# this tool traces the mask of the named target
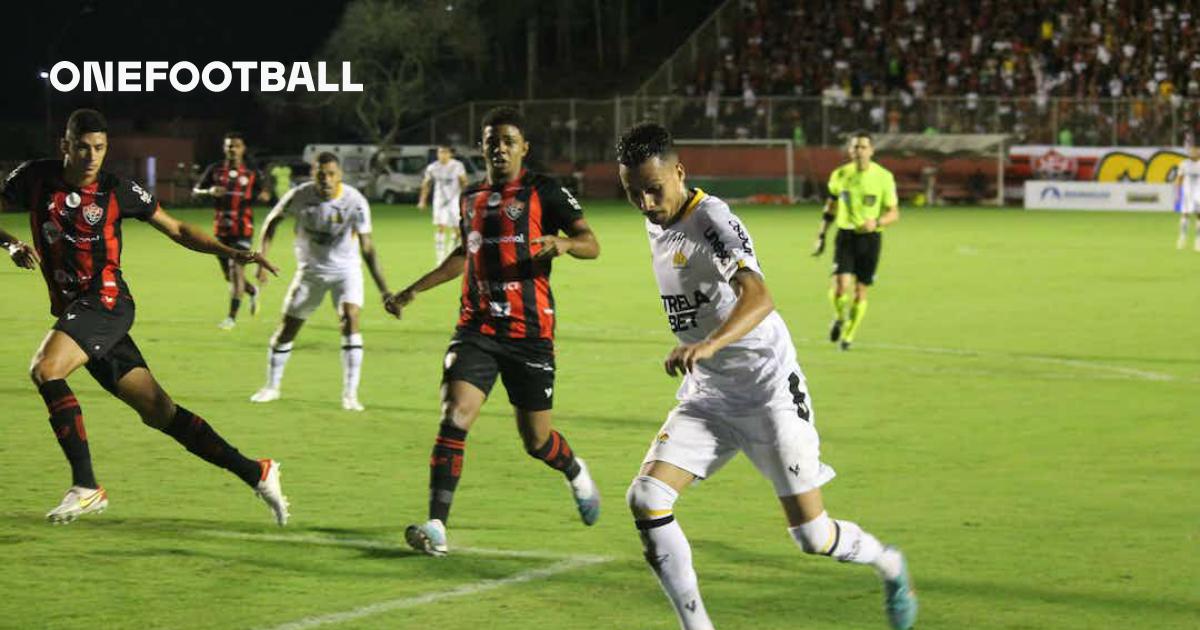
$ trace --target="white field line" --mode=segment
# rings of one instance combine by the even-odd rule
[[[507,586],[548,578],[561,573],[611,561],[610,557],[587,555],[567,555],[532,551],[463,547],[456,547],[453,553],[499,557],[536,559],[554,561],[547,566],[520,572],[509,577],[477,581],[442,591],[383,601],[339,612],[306,617],[273,627],[266,630],[303,630],[341,623],[397,610],[415,607],[449,599],[469,596]],[[407,546],[371,539],[338,538],[307,535],[256,534],[215,530],[203,530],[197,533],[211,537],[251,541],[276,542],[371,549],[407,549]]]
[[[992,352],[964,349],[931,347],[882,343],[873,343],[864,345],[886,349],[969,357],[997,357],[1088,369],[1116,374],[1129,379],[1165,382],[1185,381],[1190,382],[1196,379],[1182,378],[1170,374],[1079,359],[1067,359],[1015,353]]]

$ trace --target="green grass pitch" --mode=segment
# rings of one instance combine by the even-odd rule
[[[428,454],[436,431],[441,357],[456,317],[457,282],[419,296],[400,322],[388,319],[368,286],[362,415],[341,411],[337,329],[331,308],[318,311],[298,340],[279,402],[257,407],[246,400],[263,379],[266,348],[294,262],[288,229],[273,253],[284,272],[265,288],[263,313],[227,333],[217,330],[227,299],[213,259],[178,248],[146,225],[127,221],[123,268],[139,306],[133,335],[164,387],[248,455],[279,458],[294,517],[286,529],[275,528],[265,507],[234,476],[200,462],[107,395],[81,370],[70,381],[84,409],[97,476],[110,492],[109,512],[56,528],[42,520],[69,484],[69,474],[26,373],[29,358],[51,323],[42,278],[3,262],[0,472],[0,627],[213,628],[329,627],[334,628],[601,628],[671,630],[677,622],[642,556],[623,496],[647,446],[672,404],[675,384],[660,365],[672,342],[652,276],[641,218],[618,203],[585,204],[604,251],[598,261],[559,260],[553,277],[560,311],[556,424],[590,465],[603,493],[604,514],[595,528],[582,527],[561,477],[523,453],[503,390],[488,404],[468,441],[465,471],[451,518],[451,546],[475,550],[435,560],[403,550],[403,526],[425,518]],[[1176,217],[1157,214],[1049,213],[963,208],[909,210],[886,238],[878,284],[854,351],[841,354],[826,341],[829,260],[808,257],[817,209],[736,208],[749,227],[780,311],[790,327],[813,395],[825,460],[840,472],[824,493],[832,515],[853,520],[908,553],[923,607],[919,628],[986,629],[1194,628],[1200,626],[1200,252],[1174,250]],[[879,585],[870,570],[805,556],[791,542],[771,487],[740,457],[716,477],[684,493],[676,512],[691,540],[708,607],[720,628],[884,628]],[[376,238],[391,285],[398,289],[432,264],[429,217],[408,207],[375,207]],[[0,224],[27,239],[26,217],[5,214]],[[185,220],[208,226],[208,211],[179,210]]]

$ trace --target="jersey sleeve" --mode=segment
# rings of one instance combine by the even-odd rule
[[[294,214],[294,201],[300,191],[306,188],[306,184],[289,189],[277,202],[275,208],[279,209],[282,216],[290,216]]]
[[[145,222],[158,210],[159,206],[157,199],[134,180],[130,179],[121,181],[118,186],[116,192],[121,218],[134,218]]]
[[[466,177],[466,172],[465,167],[461,161],[456,160],[454,168],[454,178],[462,177]]]
[[[426,166],[423,172],[423,179],[426,181],[431,181],[434,177],[434,168],[437,162],[432,162]]]
[[[838,169],[831,172],[827,185],[827,189],[829,197],[836,198],[841,194],[842,190],[839,177],[838,176]]]
[[[714,266],[726,281],[730,280],[738,270],[749,269],[761,275],[762,270],[755,256],[752,239],[742,222],[727,206],[722,203],[709,209],[704,216],[703,224],[704,228],[703,237],[709,248]]]
[[[203,172],[199,180],[194,187],[204,189],[211,188],[215,182],[215,164],[209,164]]]
[[[583,217],[583,210],[580,204],[571,193],[554,181],[548,181],[544,186],[540,186],[538,190],[542,205],[543,221],[543,233],[548,234],[554,234],[566,228]]]
[[[885,188],[883,192],[882,203],[882,207],[884,210],[898,204],[898,198],[894,174],[889,172],[885,182]]]
[[[24,211],[29,209],[29,201],[31,173],[30,162],[24,162],[10,172],[0,185],[0,197],[10,209]]]
[[[370,206],[364,195],[358,195],[356,201],[354,230],[359,234],[370,234],[372,231],[372,224]]]

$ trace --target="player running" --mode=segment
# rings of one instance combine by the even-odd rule
[[[874,567],[884,582],[886,614],[893,628],[910,628],[915,622],[917,604],[903,555],[849,521],[831,519],[825,510],[820,487],[834,477],[834,471],[820,461],[814,412],[787,327],[775,308],[758,263],[749,232],[723,201],[685,185],[685,174],[668,131],[655,123],[642,123],[627,130],[618,143],[620,177],[629,200],[645,216],[654,270],[670,326],[680,342],[665,358],[667,374],[684,376],[677,394],[679,403],[667,416],[626,495],[648,560],[675,609],[684,630],[705,630],[713,628],[700,594],[690,546],[672,511],[680,492],[695,481],[713,475],[740,450],[773,485],[788,520],[790,535],[804,552]]]
[[[453,157],[452,148],[447,145],[440,145],[437,150],[437,160],[427,166],[418,199],[418,208],[423,210],[429,197],[431,188],[433,193],[433,223],[435,227],[435,265],[443,261],[448,253],[452,251],[459,245],[458,236],[458,203],[461,193],[468,185],[464,164]]]
[[[413,548],[431,555],[444,555],[448,550],[445,526],[463,463],[466,437],[498,375],[503,379],[526,453],[565,474],[584,525],[593,525],[599,517],[600,496],[583,460],[575,455],[565,438],[552,428],[551,415],[555,369],[554,347],[555,305],[549,282],[552,258],[565,254],[585,260],[599,256],[599,243],[585,220],[579,203],[552,178],[527,172],[522,163],[529,150],[523,119],[515,109],[503,107],[490,110],[483,119],[481,135],[488,179],[466,190],[459,203],[462,243],[439,265],[391,299],[397,309],[408,305],[418,294],[463,275],[459,322],[443,361],[442,419],[431,457],[429,521],[406,528],[406,540]]]
[[[342,182],[342,171],[336,154],[326,152],[318,155],[312,169],[313,179],[287,192],[266,217],[261,246],[264,257],[268,252],[278,225],[289,215],[296,218],[294,247],[298,266],[284,301],[283,319],[269,342],[267,383],[251,397],[251,401],[262,403],[279,399],[281,380],[296,337],[306,320],[318,307],[328,291],[340,318],[343,377],[342,408],[353,412],[365,410],[358,400],[364,342],[360,330],[360,314],[364,299],[363,280],[359,259],[360,254],[372,276],[387,308],[391,295],[379,264],[373,242],[370,207],[365,197],[355,188]],[[266,270],[260,267],[258,274],[260,288],[267,280]],[[357,239],[359,253],[354,252]]]
[[[250,167],[244,160],[246,145],[240,132],[232,131],[225,134],[223,141],[223,150],[227,159],[209,165],[193,190],[193,194],[212,196],[215,204],[214,233],[221,243],[238,250],[250,250],[253,236],[253,200],[269,202],[270,196],[266,178],[257,170]],[[234,328],[243,293],[248,296],[252,316],[258,312],[257,288],[246,279],[243,267],[229,256],[217,256],[223,276],[230,285],[230,303],[227,317],[217,326],[225,331]]]
[[[248,459],[219,436],[204,419],[174,402],[155,379],[129,333],[134,321],[135,304],[121,273],[122,221],[128,218],[146,221],[183,247],[204,253],[224,255],[243,264],[254,261],[274,272],[274,267],[257,252],[233,249],[165,213],[153,196],[136,183],[100,170],[108,148],[106,119],[97,111],[82,108],[71,114],[61,146],[65,159],[28,161],[13,171],[0,187],[0,209],[29,211],[33,247],[0,229],[0,241],[19,268],[40,269],[48,287],[52,314],[58,319],[34,356],[30,374],[50,413],[49,422],[72,470],[72,484],[60,503],[46,515],[50,523],[69,523],[82,515],[103,512],[109,503],[106,491],[95,479],[81,407],[66,380],[81,365],[106,390],[137,411],[144,423],[174,438],[191,453],[236,475],[267,503],[280,526],[288,520],[288,503],[281,490],[279,461]]]
[[[1189,157],[1179,163],[1175,182],[1180,194],[1180,222],[1177,249],[1182,249],[1186,248],[1188,229],[1188,219],[1191,215],[1193,224],[1192,231],[1195,251],[1200,251],[1200,146],[1193,145],[1189,149]]]
[[[835,283],[829,294],[836,314],[829,332],[830,342],[839,343],[842,350],[849,350],[867,310],[868,289],[873,283],[881,252],[883,227],[897,222],[900,216],[895,181],[892,173],[871,159],[874,151],[870,134],[857,131],[851,138],[849,148],[851,162],[834,170],[829,179],[828,194],[813,255],[818,256],[824,251],[826,233],[831,223],[836,222],[838,229],[835,245]],[[851,286],[854,282],[853,301],[851,306]]]

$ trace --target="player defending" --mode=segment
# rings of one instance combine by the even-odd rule
[[[1176,184],[1180,192],[1180,222],[1177,249],[1184,249],[1187,243],[1188,223],[1188,216],[1192,217],[1193,227],[1192,231],[1195,251],[1200,251],[1200,146],[1194,145],[1189,148],[1189,157],[1179,163]]]
[[[849,350],[867,310],[868,289],[873,283],[881,252],[883,227],[897,222],[900,216],[894,176],[891,172],[871,159],[874,151],[870,134],[858,131],[851,138],[849,149],[851,162],[834,170],[829,179],[828,194],[813,255],[818,257],[825,249],[826,233],[831,223],[836,222],[838,229],[835,245],[835,283],[829,294],[835,313],[829,336],[831,342],[840,343],[841,350]],[[851,306],[851,285],[854,281],[853,302]]]
[[[138,412],[143,422],[175,439],[191,453],[236,475],[267,503],[280,526],[288,520],[288,503],[280,488],[280,463],[269,459],[250,460],[219,436],[204,419],[174,402],[155,379],[128,331],[134,322],[135,304],[121,273],[122,221],[129,218],[145,221],[182,246],[203,253],[223,255],[241,263],[256,262],[273,271],[274,267],[257,252],[233,249],[167,214],[143,187],[100,170],[108,147],[106,122],[99,112],[83,108],[71,114],[61,146],[65,159],[26,162],[11,173],[0,187],[0,208],[29,211],[33,247],[0,229],[0,241],[19,268],[34,269],[40,267],[49,291],[52,315],[59,318],[33,357],[30,374],[50,413],[49,423],[72,470],[72,484],[59,505],[46,515],[53,524],[68,523],[85,514],[103,512],[109,503],[106,491],[95,479],[81,406],[65,380],[82,365],[104,389]]]
[[[226,160],[209,164],[192,194],[212,196],[215,204],[214,233],[221,243],[238,250],[250,250],[253,236],[253,200],[268,202],[270,197],[265,177],[258,171],[248,166],[243,158],[247,147],[240,132],[232,131],[224,135],[223,146]],[[223,276],[230,286],[230,301],[228,315],[218,326],[223,330],[234,329],[243,294],[248,297],[252,316],[258,312],[257,289],[246,279],[243,266],[228,256],[222,255],[217,257]]]
[[[707,630],[713,627],[701,598],[689,543],[672,512],[680,492],[696,480],[710,477],[740,450],[746,453],[757,469],[772,481],[790,526],[789,533],[804,552],[872,566],[884,581],[886,614],[893,628],[911,628],[918,609],[903,555],[849,521],[833,520],[825,511],[820,487],[835,475],[819,458],[819,443],[812,406],[786,325],[774,307],[746,228],[723,201],[685,186],[685,172],[665,127],[645,122],[626,131],[618,145],[620,177],[630,202],[645,216],[654,270],[669,323],[680,343],[666,357],[665,368],[669,375],[684,375],[676,397],[680,400],[656,436],[627,495],[647,560],[671,600],[684,630]]]
[[[433,195],[433,223],[435,227],[435,264],[439,263],[458,246],[458,201],[468,182],[464,165],[458,160],[453,158],[453,150],[447,145],[440,145],[437,150],[437,160],[427,166],[419,195],[418,208],[424,210],[432,188]]]
[[[459,202],[463,242],[438,266],[391,299],[397,310],[413,301],[415,295],[463,275],[459,322],[443,361],[442,418],[431,459],[429,521],[406,528],[406,540],[413,548],[431,555],[444,555],[448,549],[445,526],[463,463],[466,437],[498,375],[502,378],[526,452],[565,475],[584,523],[591,526],[599,518],[600,496],[583,460],[575,455],[565,438],[552,428],[551,415],[555,369],[553,337],[556,319],[555,305],[549,282],[552,259],[563,254],[586,260],[599,256],[599,243],[585,220],[579,203],[551,178],[526,172],[522,163],[529,150],[523,119],[515,109],[501,107],[487,112],[482,123],[482,143],[488,179],[466,190]]]
[[[294,247],[298,266],[284,302],[284,317],[269,343],[267,383],[250,398],[254,403],[278,400],[285,366],[299,330],[329,292],[340,319],[342,337],[341,354],[343,373],[342,407],[347,410],[364,411],[357,394],[362,372],[363,344],[359,321],[364,295],[362,273],[358,258],[360,253],[387,307],[391,295],[379,264],[371,235],[371,216],[368,201],[357,189],[342,182],[342,173],[337,155],[326,152],[320,154],[313,165],[313,180],[287,192],[272,210],[265,221],[261,246],[264,256],[269,250],[277,227],[288,215],[296,218]],[[257,275],[261,287],[267,280],[266,270],[260,267]],[[359,255],[355,251],[355,239],[358,243]]]

